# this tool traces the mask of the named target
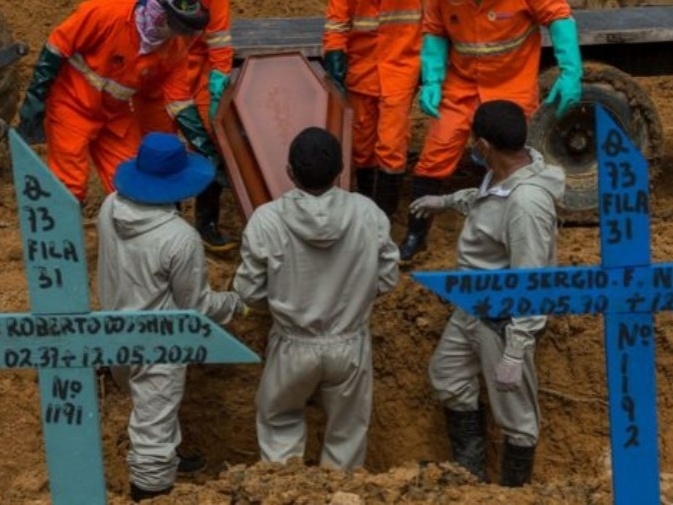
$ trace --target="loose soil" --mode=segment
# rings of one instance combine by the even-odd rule
[[[294,461],[286,466],[259,463],[255,432],[254,396],[261,368],[257,366],[194,366],[189,370],[187,393],[181,414],[186,447],[202,450],[210,466],[197,478],[179,481],[171,495],[153,500],[157,504],[311,504],[322,503],[611,504],[608,416],[602,318],[586,316],[554,318],[538,347],[542,432],[532,485],[515,491],[476,482],[462,470],[446,462],[449,450],[442,412],[430,389],[425,368],[452,308],[415,283],[406,271],[396,291],[376,302],[372,320],[375,378],[374,407],[366,469],[350,474],[315,467],[324,420],[318,404],[307,409],[310,427],[306,462]],[[33,371],[8,371],[0,373],[0,504],[49,504],[49,487],[41,430],[37,376]],[[652,216],[652,260],[665,262],[673,257],[673,197],[669,190],[673,177],[669,171],[673,141],[673,79],[669,76],[640,79],[661,113],[667,147],[662,165],[664,172],[653,189]],[[6,164],[0,175],[0,263],[0,310],[6,312],[28,311],[29,305],[13,189]],[[100,377],[102,426],[109,503],[127,504],[128,477],[125,456],[128,445],[126,429],[130,402],[103,373]],[[673,315],[666,313],[656,316],[657,374],[663,495],[673,501]],[[15,38],[29,43],[32,54],[20,63],[20,86],[24,90],[36,56],[51,28],[70,12],[79,0],[28,0],[3,3],[1,10],[13,28]],[[453,214],[439,217],[430,235],[431,250],[421,254],[415,269],[433,270],[453,267],[455,242],[463,222]],[[600,263],[597,228],[560,227],[559,262],[563,265],[589,265]],[[321,15],[325,6],[322,0],[235,0],[231,9],[236,17]],[[233,323],[228,330],[262,355],[270,321],[260,317]],[[238,258],[234,255],[208,263],[213,287],[224,289],[235,270]],[[502,440],[493,422],[489,420],[488,472],[495,483]],[[91,293],[95,293],[96,235],[94,226],[85,227]],[[243,225],[235,211],[231,195],[226,194],[225,229],[237,236]],[[418,112],[414,113],[414,142],[418,149],[425,124]],[[394,221],[394,237],[399,240],[404,233],[405,213],[400,211]],[[100,190],[93,181],[92,210],[100,200]]]

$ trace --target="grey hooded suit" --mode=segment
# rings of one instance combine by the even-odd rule
[[[280,198],[257,209],[245,229],[241,248],[242,262],[235,277],[234,288],[250,306],[268,305],[273,321],[264,370],[257,396],[257,430],[262,459],[283,462],[292,456],[303,456],[306,438],[305,407],[310,397],[317,393],[327,413],[327,424],[320,464],[345,469],[359,467],[364,463],[372,399],[372,372],[369,319],[375,297],[392,289],[398,280],[399,251],[390,237],[390,226],[387,217],[372,201],[360,195],[333,188],[319,197],[297,189],[291,190]]]

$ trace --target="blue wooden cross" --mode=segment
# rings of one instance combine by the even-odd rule
[[[603,313],[608,382],[614,503],[618,505],[658,505],[660,498],[658,453],[653,312],[673,309],[673,263],[650,264],[649,185],[647,163],[626,135],[603,108],[596,106],[600,225],[602,257],[601,267],[569,267],[488,271],[442,272],[414,273],[415,279],[445,299],[478,317],[500,318],[544,314],[562,315],[566,314]]]
[[[88,278],[83,240],[80,204],[55,177],[15,131],[11,130],[9,134],[25,264],[30,294],[31,313],[0,314],[0,369],[17,368],[38,368],[42,418],[53,505],[105,505],[106,499],[95,367],[127,365],[206,363],[258,363],[259,357],[216,324],[195,311],[153,311],[91,312],[88,297]]]

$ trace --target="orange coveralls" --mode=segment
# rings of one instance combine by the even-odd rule
[[[136,26],[134,11],[136,0],[89,0],[80,4],[74,13],[52,32],[47,42],[50,49],[66,59],[53,83],[46,101],[45,131],[47,139],[47,163],[54,173],[81,202],[85,199],[91,159],[107,192],[113,191],[112,178],[119,163],[135,156],[140,143],[140,131],[129,101],[138,89],[151,85],[163,89],[166,101],[180,101],[189,92],[178,77],[187,70],[187,40],[177,37],[171,38],[152,53],[140,55],[140,38]]]
[[[520,105],[529,117],[538,106],[538,79],[541,48],[540,25],[547,26],[553,21],[571,16],[571,10],[566,0],[482,0],[479,5],[473,0],[427,0],[423,23],[423,32],[446,38],[450,40],[450,53],[446,79],[443,84],[438,119],[431,120],[421,155],[414,171],[415,176],[443,179],[453,173],[468,141],[473,115],[481,102],[497,99],[510,100]]]
[[[190,96],[197,107],[204,125],[210,130],[210,119],[209,114],[210,96],[208,88],[209,73],[212,68],[230,76],[233,64],[233,50],[230,29],[231,20],[230,15],[230,0],[201,0],[201,4],[210,12],[210,21],[203,34],[196,38],[189,48],[188,65],[188,70],[182,75],[183,85],[191,90]],[[142,92],[134,98],[134,106],[137,110],[142,132],[157,131],[174,132],[176,129],[171,117],[166,112],[163,99],[157,91],[150,88]]]
[[[346,87],[349,92],[349,100],[354,112],[353,137],[353,164],[356,169],[376,167],[390,173],[400,173],[405,171],[410,124],[409,114],[413,98],[419,82],[420,63],[422,0],[329,0],[323,43],[323,51],[343,50],[347,55]]]

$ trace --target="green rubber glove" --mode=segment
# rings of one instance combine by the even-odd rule
[[[178,113],[175,117],[176,122],[180,131],[192,147],[211,161],[215,167],[219,167],[222,163],[218,150],[208,134],[206,129],[195,105],[190,105]]]
[[[230,80],[228,75],[216,69],[212,69],[209,74],[209,80],[208,87],[210,98],[209,114],[211,119],[215,117],[222,95],[229,84]]]
[[[44,127],[45,107],[45,101],[51,86],[57,76],[64,58],[51,50],[45,45],[42,49],[34,68],[33,76],[27,91],[19,112],[20,122],[17,128],[19,134],[29,143],[45,143]]]
[[[549,26],[550,37],[560,71],[559,75],[551,89],[545,103],[553,103],[558,100],[556,115],[558,117],[562,116],[570,106],[579,102],[581,98],[581,80],[583,72],[576,23],[572,17],[554,21]]]
[[[435,118],[439,117],[439,107],[441,100],[441,92],[442,84],[446,76],[448,65],[449,40],[443,37],[436,36],[431,34],[424,34],[422,39],[421,58],[421,86],[419,99],[421,110],[426,114]]]
[[[347,71],[347,57],[345,51],[340,50],[326,52],[324,58],[324,67],[327,73],[334,81],[341,90],[345,93],[345,82]]]

